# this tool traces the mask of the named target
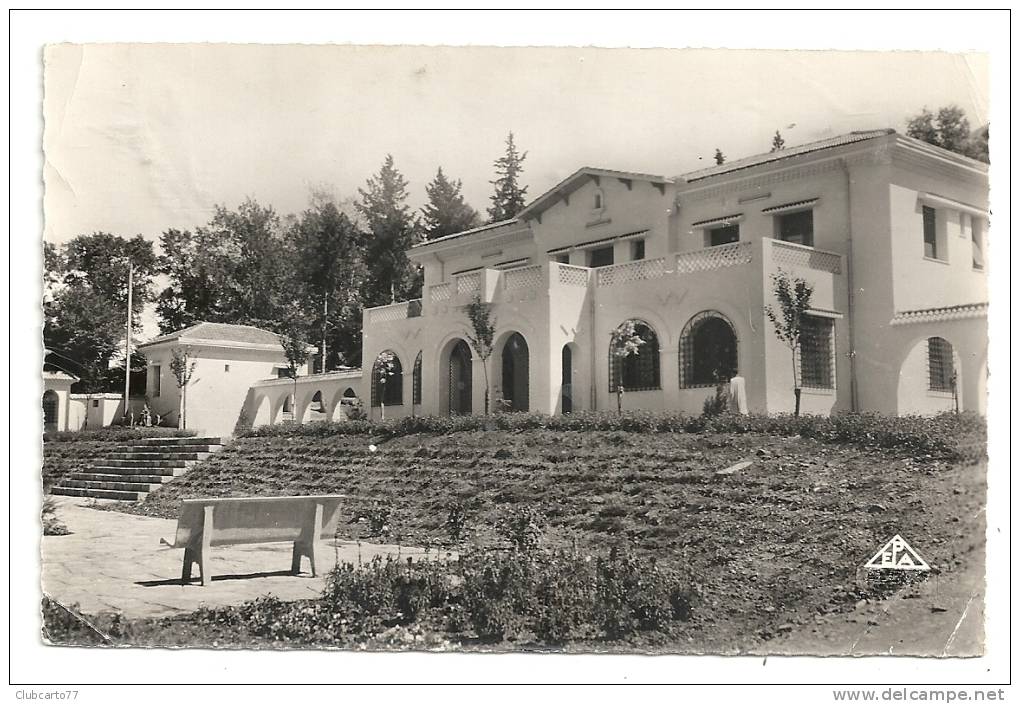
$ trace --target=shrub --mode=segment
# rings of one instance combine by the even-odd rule
[[[125,442],[147,438],[162,437],[192,437],[196,435],[195,431],[189,430],[180,430],[176,428],[150,427],[107,426],[102,428],[91,430],[48,432],[43,434],[44,443],[51,443],[102,442]]]
[[[532,552],[537,549],[540,544],[545,523],[545,518],[539,510],[531,506],[524,506],[510,509],[505,517],[501,519],[497,525],[498,532],[510,545],[514,550],[522,552]]]
[[[367,435],[384,438],[420,434],[440,435],[485,430],[515,431],[548,429],[554,431],[656,433],[672,432],[701,433],[752,433],[782,436],[802,435],[827,442],[873,448],[897,449],[947,459],[980,459],[984,457],[985,427],[982,417],[971,413],[948,413],[933,417],[910,416],[892,417],[869,413],[843,413],[830,416],[748,415],[725,413],[694,416],[672,412],[626,411],[622,413],[584,411],[560,416],[517,413],[488,416],[421,416],[379,421],[352,420],[291,425],[260,426],[247,433],[248,437],[328,437],[338,435]]]
[[[460,541],[463,536],[467,521],[467,512],[466,507],[463,503],[457,502],[450,502],[447,507],[448,511],[447,517],[444,526],[451,541],[456,542]]]

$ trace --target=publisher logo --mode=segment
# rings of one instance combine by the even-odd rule
[[[871,558],[865,566],[868,569],[881,569],[927,571],[931,569],[927,562],[898,534],[891,539]]]

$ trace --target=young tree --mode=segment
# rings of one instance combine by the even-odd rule
[[[491,304],[483,302],[477,293],[472,300],[464,307],[472,330],[467,335],[468,342],[481,360],[485,384],[484,407],[484,413],[488,416],[490,409],[490,386],[488,372],[488,360],[493,353],[496,321],[493,317]]]
[[[419,225],[407,204],[407,181],[395,167],[392,155],[387,155],[378,174],[369,178],[364,189],[358,188],[361,200],[357,205],[358,211],[364,218],[368,233],[364,254],[368,269],[364,298],[365,305],[370,306],[396,302],[400,298],[414,297],[420,287],[417,274],[406,256],[406,251],[417,241]]]
[[[781,150],[785,147],[785,141],[781,135],[778,129],[777,129],[773,138],[771,147],[770,152],[775,152]]]
[[[178,428],[186,430],[186,397],[187,387],[190,383],[197,365],[197,361],[193,360],[189,351],[186,347],[184,351],[174,348],[170,362],[170,370],[174,377],[176,385],[179,390],[180,404],[178,418]]]
[[[719,148],[716,148],[714,158],[716,165],[721,165],[725,162],[726,158]]]
[[[306,363],[309,357],[308,344],[305,337],[307,326],[296,314],[283,326],[279,335],[281,346],[288,364],[288,372],[293,381],[293,393],[291,404],[294,415],[294,420],[298,420],[296,404],[297,398],[297,380],[300,367]]]
[[[381,386],[377,391],[381,410],[381,419],[385,420],[386,385],[396,373],[396,358],[394,354],[388,350],[380,353],[376,359],[372,372],[374,376],[373,382]]]
[[[800,379],[798,364],[798,352],[801,342],[803,320],[809,308],[814,288],[801,278],[792,277],[781,271],[772,275],[773,293],[779,304],[778,311],[770,304],[765,307],[766,314],[773,326],[777,338],[790,349],[794,384],[795,406],[794,415],[799,416],[801,396]]]
[[[478,213],[465,202],[461,192],[462,184],[460,180],[452,181],[447,178],[440,166],[433,181],[425,187],[429,202],[422,208],[424,239],[429,240],[470,229],[481,223]]]
[[[329,369],[330,350],[340,364],[350,364],[352,352],[349,340],[360,336],[359,329],[352,324],[361,305],[361,290],[365,281],[365,266],[362,254],[364,236],[347,215],[342,212],[333,198],[320,191],[313,193],[311,205],[294,222],[288,230],[293,257],[292,273],[295,305],[301,309],[304,317],[313,322],[314,333],[320,342],[320,373]]]
[[[487,209],[491,222],[497,222],[515,217],[525,206],[525,198],[527,191],[527,186],[521,186],[519,180],[523,170],[523,163],[527,156],[527,152],[519,153],[514,142],[512,130],[507,136],[505,154],[494,162],[497,178],[490,182],[495,188],[494,192],[490,199],[493,204]]]
[[[637,355],[645,341],[637,330],[635,320],[626,320],[611,333],[610,348],[612,355],[622,361],[633,355]],[[622,414],[622,401],[625,390],[623,380],[619,379],[616,391],[617,395],[618,414]]]

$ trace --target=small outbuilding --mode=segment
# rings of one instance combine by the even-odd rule
[[[240,420],[250,388],[257,381],[287,376],[288,366],[279,334],[247,325],[201,322],[187,328],[158,337],[137,347],[147,357],[147,403],[152,414],[159,416],[163,425],[185,426],[205,435],[231,435]],[[175,353],[188,355],[188,366],[194,365],[190,380],[183,393],[171,368]],[[298,371],[307,374],[307,368]]]
[[[43,370],[44,390],[42,400],[44,431],[49,432],[65,431],[69,430],[70,403],[70,389],[73,384],[79,381],[78,377],[62,371],[49,371]]]

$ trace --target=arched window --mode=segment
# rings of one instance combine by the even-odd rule
[[[681,335],[680,344],[680,388],[694,388],[714,386],[727,381],[738,373],[737,339],[732,325],[723,315],[715,311],[704,311],[694,316],[686,325]]]
[[[639,320],[633,319],[624,322],[612,333],[609,352],[610,392],[615,392],[621,386],[627,391],[654,390],[660,389],[659,345],[657,336],[648,324]]]
[[[44,419],[44,429],[47,431],[54,431],[58,429],[59,403],[59,397],[57,393],[51,389],[46,391],[42,397],[42,404]]]
[[[952,344],[940,337],[930,337],[927,341],[929,391],[946,392],[953,392],[955,385],[954,355]]]
[[[389,349],[380,353],[374,362],[372,370],[371,405],[377,408],[381,402],[388,406],[398,406],[403,404],[403,377],[402,366],[398,356]]]
[[[422,402],[422,353],[420,350],[415,360],[412,372],[412,403],[419,406]]]
[[[594,193],[593,202],[593,210],[600,211],[604,209],[604,192],[600,189],[595,189]]]

